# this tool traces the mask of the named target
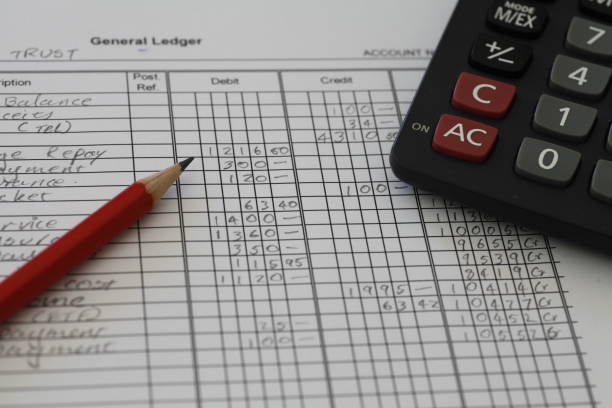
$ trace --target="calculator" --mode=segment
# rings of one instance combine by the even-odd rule
[[[416,94],[391,152],[390,161],[394,173],[401,179],[416,186],[465,203],[493,214],[601,249],[612,249],[612,92],[608,91],[612,73],[612,0],[552,0],[546,1],[478,0],[459,0],[453,14]]]

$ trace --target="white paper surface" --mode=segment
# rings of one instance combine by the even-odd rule
[[[397,180],[388,167],[388,151],[453,6],[454,1],[386,1],[147,2],[19,1],[5,6],[0,18],[5,40],[0,44],[0,173],[0,276],[7,274],[136,179],[190,155],[197,159],[152,213],[0,328],[0,407],[378,407],[587,407],[612,405],[608,376],[612,355],[609,351],[612,277],[608,258],[413,189]]]

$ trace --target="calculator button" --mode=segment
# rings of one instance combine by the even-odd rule
[[[534,128],[538,131],[571,141],[576,142],[584,141],[588,136],[595,122],[597,115],[597,110],[590,107],[547,95],[542,95],[540,98],[536,108],[533,123]]]
[[[516,92],[516,86],[469,73],[461,73],[455,86],[452,98],[452,106],[459,110],[483,116],[494,118],[500,118],[506,115],[514,99]]]
[[[443,114],[440,119],[437,126],[432,143],[432,148],[437,152],[457,158],[473,162],[482,162],[488,158],[497,138],[498,132],[496,128],[471,120],[448,114]]]
[[[543,183],[555,186],[565,186],[569,184],[573,178],[575,174],[581,159],[581,154],[577,152],[558,145],[527,137],[523,139],[518,154],[515,166],[515,171],[522,176]]]
[[[474,44],[470,56],[470,62],[474,67],[499,74],[517,77],[523,74],[530,62],[532,57],[532,51],[531,47],[507,39],[503,37],[485,34],[481,34]]]
[[[550,77],[550,87],[556,90],[579,96],[590,98],[601,98],[607,88],[610,77],[612,73],[612,69],[599,65],[562,55],[558,55],[555,59]]]
[[[540,34],[544,29],[548,17],[547,13],[543,7],[534,5],[528,2],[520,1],[496,0],[489,9],[487,21],[491,26],[500,30],[516,34],[534,37]]]
[[[612,162],[607,160],[598,160],[592,178],[590,188],[590,192],[592,196],[608,203],[612,205]]]
[[[604,18],[612,18],[612,2],[607,0],[581,0],[580,3],[583,10],[587,11]]]
[[[612,123],[611,123],[608,128],[608,133],[606,143],[606,150],[610,153],[612,153]]]
[[[599,23],[579,17],[574,17],[570,25],[566,38],[566,47],[571,50],[596,57],[607,58],[612,57],[612,26]]]

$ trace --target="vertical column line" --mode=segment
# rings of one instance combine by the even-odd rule
[[[540,307],[537,301],[537,294],[534,287],[531,275],[529,272],[529,265],[521,240],[521,236],[519,230],[519,226],[515,225],[516,236],[519,242],[519,245],[527,274],[527,278],[531,292],[529,295],[533,297],[534,304],[533,306],[537,313],[539,320],[539,325],[542,332],[542,339],[545,343],[548,354],[553,370],[554,375],[556,382],[556,386],[562,405],[566,405],[566,401],[556,365],[555,360],[545,328],[544,321]],[[537,338],[531,339],[530,336],[529,331],[526,332],[527,341],[531,342]],[[558,287],[560,300],[562,297],[562,291],[560,287]],[[556,269],[553,269],[555,276],[557,273]],[[569,328],[570,321],[568,319],[567,323]],[[553,261],[551,258],[550,261],[552,266]]]
[[[436,267],[433,258],[428,234],[421,204],[419,193],[417,188],[414,188],[415,197],[424,236],[427,251],[436,289],[438,300],[440,307],[441,315],[453,366],[462,407],[467,407],[465,396],[459,373],[456,354],[452,342],[448,318],[446,314],[446,311],[440,291],[440,287],[437,275]],[[403,119],[399,102],[397,97],[397,93],[391,69],[387,71],[389,77],[398,114],[401,123],[403,123]]]
[[[230,239],[229,228],[226,224],[228,254],[232,279],[233,300],[236,320],[239,352],[241,358],[240,363],[243,378],[242,382],[245,394],[244,399],[247,407],[251,405],[247,371],[246,368],[245,349],[242,336],[243,334],[239,304],[235,281],[234,270],[234,266],[232,262],[232,245]],[[234,140],[230,114],[230,109],[228,99],[228,92],[223,92],[225,103],[224,105],[227,112],[228,130],[233,158],[235,165],[237,157],[236,146]],[[234,171],[237,197],[231,197],[238,200],[240,219],[240,226],[231,228],[241,228],[244,234],[244,226],[245,220],[240,191],[240,183],[238,170],[237,166],[234,166]],[[248,277],[250,290],[252,291],[249,260],[246,250],[246,243],[245,245],[246,273]],[[236,266],[240,274],[240,256],[237,252],[236,257]],[[223,191],[223,179],[221,174],[221,191]],[[255,308],[252,312],[252,319],[256,314]],[[212,106],[213,112],[213,117],[215,117],[214,106]],[[223,199],[225,212],[225,196]]]
[[[500,278],[496,275],[495,265],[490,245],[488,239],[491,235],[495,237],[493,233],[489,234],[486,227],[483,212],[472,209],[468,209],[477,213],[482,227],[482,239],[485,241],[489,258],[492,273],[498,293],[497,295],[502,305],[502,309],[505,321],[505,326],[508,331],[509,341],[514,353],[514,359],[519,373],[521,384],[525,393],[525,398],[528,404],[532,404],[526,384],[523,371],[520,364],[519,353],[517,349],[512,328],[516,325],[511,325],[508,316],[508,309],[503,304],[502,286],[500,284]],[[495,343],[495,347],[498,354],[498,360],[503,372],[507,372],[503,366],[503,362],[499,346],[499,344],[504,344],[508,342],[503,340],[499,341],[497,340],[495,332],[493,328],[503,326],[494,324],[491,319],[491,312],[495,313],[499,313],[499,311],[490,310],[486,300],[485,290],[482,286],[482,281],[479,273],[480,288],[483,295],[483,300],[485,300],[485,306],[492,331],[492,338]],[[506,390],[506,394],[511,404],[514,404],[508,383],[507,377],[504,373],[503,380]],[[509,259],[504,251],[506,265],[510,271]],[[466,209],[462,205],[462,211],[465,219]],[[468,227],[468,237],[470,235]],[[491,281],[485,277],[482,278]]]
[[[263,153],[267,166],[266,171],[268,179],[264,185],[268,186],[270,190],[270,198],[272,212],[274,213],[274,229],[276,232],[276,241],[279,251],[280,267],[283,274],[282,284],[284,292],[285,302],[292,340],[291,346],[294,358],[296,358],[295,345],[295,340],[289,302],[287,295],[287,289],[285,271],[283,260],[283,253],[279,237],[277,213],[275,206],[270,165],[265,138],[265,133],[260,102],[259,92],[254,92],[262,137]],[[255,176],[253,176],[253,185],[255,200],[255,207],[258,214],[258,223],[260,238],[260,243],[262,247],[262,257],[264,264],[264,272],[266,275],[266,291],[270,308],[272,332],[276,336],[276,318],[273,307],[272,291],[270,289],[270,284],[267,279],[268,265],[266,261],[265,244],[268,240],[264,240],[260,214],[261,210],[257,192],[257,183],[255,183]],[[281,358],[278,345],[276,345],[275,350],[277,372],[279,376],[279,381],[283,403],[287,405],[287,393],[285,389],[285,383],[283,379]],[[244,100],[244,95],[242,93],[241,98],[245,127],[247,134],[247,141],[249,136],[248,122]],[[255,170],[251,159],[251,168],[254,172]],[[262,379],[265,379],[264,373],[262,371]],[[299,387],[301,395],[301,383]]]
[[[474,310],[470,301],[472,296],[476,298],[481,297],[491,333],[491,342],[493,343],[502,372],[505,372],[498,345],[495,336],[495,331],[491,320],[491,316],[482,284],[482,280],[480,274],[480,269],[476,259],[476,253],[473,246],[472,237],[469,231],[469,227],[464,208],[461,204],[455,210],[460,210],[463,218],[463,223],[466,231],[465,235],[469,244],[469,249],[461,251],[468,253],[468,261],[463,265],[459,256],[455,233],[454,233],[447,200],[444,201],[452,240],[458,266],[461,272],[463,283],[463,288],[472,323],[476,343],[477,343],[480,356],[480,365],[483,371],[489,398],[489,403],[495,406],[495,402],[489,376],[490,374],[485,362],[482,347],[483,342],[480,338],[479,333],[479,326],[475,319]],[[473,268],[474,273],[480,288],[480,294],[469,295],[466,286],[466,278],[464,272],[464,266]],[[512,398],[508,390],[508,385],[506,375],[502,376],[507,395],[512,406]],[[469,262],[469,255],[470,251],[472,256],[473,266]],[[467,279],[470,283],[473,279]],[[460,225],[461,222],[454,221]]]
[[[288,134],[288,142],[291,157],[298,200],[305,246],[308,262],[308,266],[311,284],[311,288],[313,295],[315,315],[317,320],[318,333],[323,360],[323,364],[325,372],[325,377],[329,399],[330,407],[334,408],[336,406],[332,389],[329,364],[323,331],[321,313],[313,266],[312,265],[312,256],[307,237],[306,224],[298,175],[293,143],[292,132],[289,120],[285,95],[284,85],[281,72],[277,70],[277,75],[279,83],[281,99],[283,108],[286,126]]]
[[[478,335],[478,331],[476,323],[474,319],[474,311],[470,302],[470,298],[465,287],[466,279],[463,266],[460,259],[458,250],[447,201],[443,199],[444,207],[450,232],[450,237],[453,242],[453,244],[457,265],[460,272],[467,309],[470,316],[471,324],[475,337],[474,342],[477,344],[478,352],[480,356],[480,365],[484,373],[485,381],[487,385],[487,389],[489,396],[489,403],[494,404],[488,371],[484,362],[481,341]],[[474,263],[476,258],[469,235],[468,236],[470,250],[463,250],[466,252],[471,252]],[[478,281],[480,285],[480,279],[478,275],[478,269],[476,265],[474,265],[475,273],[478,277]],[[483,295],[483,303],[485,303],[485,309],[487,312],[487,317],[489,317],[486,301]],[[464,333],[466,342],[470,341],[469,340],[468,336]],[[464,214],[464,221],[466,230],[468,229]],[[462,317],[462,324],[463,322],[463,315]],[[467,266],[470,266],[468,262]]]
[[[321,91],[322,95],[330,141],[329,141],[332,151],[336,173],[338,177],[338,186],[340,198],[342,205],[342,213],[347,230],[351,230],[347,214],[347,210],[345,198],[342,192],[342,183],[340,175],[340,169],[338,165],[338,155],[334,146],[333,136],[334,132],[332,128],[329,113],[329,107],[327,102],[326,93],[331,91]],[[366,316],[363,306],[363,300],[361,296],[359,297],[360,309],[360,314],[364,322],[365,330],[364,330],[366,339],[369,358],[369,362],[372,368],[372,371],[377,377],[372,350],[372,346],[369,333],[367,329]],[[359,274],[352,241],[349,239],[350,254],[353,263],[352,267],[354,271],[358,290],[360,287],[360,283]],[[375,391],[375,395],[378,401],[379,406],[382,406],[382,400],[380,394],[380,387],[377,379],[374,379]],[[340,281],[343,298],[345,298],[344,289],[345,283],[340,273]],[[350,324],[350,319],[347,319],[349,334],[353,330]],[[365,403],[364,397],[370,396],[362,392],[362,403]],[[356,190],[356,182],[354,179],[351,183],[349,180],[348,184],[353,184]],[[352,348],[356,345],[351,334],[351,338]],[[344,131],[345,137],[349,137],[344,128]],[[347,317],[350,312],[347,309]],[[363,380],[361,377],[359,380]]]
[[[501,225],[499,218],[496,219],[497,224],[508,266],[509,279],[514,290],[514,296],[516,300],[522,323],[525,333],[528,333],[528,326],[525,320],[525,312],[522,307],[518,288],[513,273],[512,267],[508,253],[508,252],[513,250],[509,249],[504,238]],[[540,392],[545,405],[548,405],[548,398],[546,395],[539,365],[535,353],[532,342],[528,341],[530,351],[533,361],[540,388]],[[521,245],[520,238],[517,237],[519,249],[521,251]],[[519,258],[517,256],[517,262],[516,266],[521,267]],[[525,273],[527,274],[530,272],[525,264]],[[526,384],[523,379],[524,388],[527,388]],[[522,373],[520,377],[524,377]],[[517,360],[518,358],[518,351],[517,353]],[[514,347],[516,349],[515,344]]]
[[[371,95],[371,91],[367,90],[368,101],[372,109],[372,115],[382,162],[382,172],[384,175],[388,190],[382,197],[388,197],[395,231],[397,235],[398,246],[401,252],[402,264],[412,311],[411,312],[416,322],[418,322],[411,283],[407,271],[408,270],[404,256],[404,246],[401,240],[400,234],[395,213],[395,206],[393,202],[393,197],[391,193],[391,183],[387,174],[387,166],[385,165],[387,158],[384,154],[381,142],[381,136],[377,121],[377,116]],[[402,348],[410,383],[412,400],[415,408],[418,408],[419,404],[415,388],[413,375],[409,357],[405,346],[407,343],[405,336],[400,312],[396,308],[395,312],[399,327],[400,336],[403,346]],[[377,213],[377,218],[379,222],[379,229],[381,233],[381,238],[386,252],[385,236],[384,235],[378,206],[374,196],[374,201]],[[425,356],[422,337],[419,329],[417,332],[421,353]],[[428,376],[428,384],[430,389],[429,393],[433,401],[433,391]],[[371,175],[369,160],[366,155],[366,161]],[[393,284],[391,273],[389,273],[390,277],[390,282]],[[365,152],[365,139],[362,138]],[[395,293],[393,292],[395,298]]]
[[[196,92],[194,92],[194,97],[198,136],[199,146],[201,157],[202,172],[204,185],[204,198],[206,207],[205,208],[208,221],[208,226],[211,249],[211,254],[212,272],[214,277],[215,287],[215,293],[217,297],[216,305],[219,321],[219,331],[221,339],[224,339],[224,330],[222,322],[221,306],[219,292],[219,285],[217,277],[217,271],[214,251],[212,227],[211,221],[209,200],[206,188],[206,175],[204,161],[204,153],[202,141],[198,103],[198,97]],[[230,402],[230,390],[228,369],[226,351],[224,345],[222,344],[222,348],[223,370],[225,386],[225,394],[228,402]],[[215,143],[215,148],[218,157],[218,147]],[[211,113],[212,111],[212,100],[211,102]]]
[[[192,363],[194,375],[196,402],[198,407],[202,407],[202,400],[200,390],[199,368],[194,327],[194,322],[193,305],[191,295],[191,285],[188,264],[184,222],[180,184],[180,180],[176,180],[177,200],[177,204],[178,208],[183,257],[184,276],[185,280],[188,316],[193,363]],[[169,116],[174,162],[178,161],[175,128],[173,112],[173,107],[169,71],[165,72],[166,91],[167,95]]]
[[[214,103],[212,89],[209,95],[214,136],[215,140],[215,146],[217,150],[217,164],[219,171],[219,188],[221,196],[221,201],[223,217],[223,226],[225,229],[225,245],[227,248],[227,254],[229,271],[223,271],[229,273],[232,293],[235,298],[235,281],[234,270],[231,255],[230,257],[231,249],[229,242],[229,230],[227,212],[225,202],[225,198],[223,174],[221,164],[221,157],[219,151],[219,140],[217,131],[216,116],[214,109]],[[229,374],[226,380],[227,388],[226,393],[228,396],[229,407],[234,406],[234,398],[230,390],[232,383]],[[234,301],[234,311],[236,319],[238,319],[238,313],[235,300]],[[223,329],[223,319],[221,313],[219,314],[221,332]],[[231,144],[232,157],[235,161],[235,154],[233,144]],[[226,351],[225,344],[225,337],[223,337],[224,356]],[[220,305],[221,301],[219,298],[219,310],[221,311]],[[240,211],[241,223],[242,221],[242,214]],[[224,284],[224,276],[222,275],[222,281]],[[247,385],[243,383],[243,390]],[[245,361],[243,357],[241,361]],[[236,327],[239,327],[238,322]],[[240,346],[239,351],[242,349]]]
[[[411,300],[411,304],[414,311],[414,317],[416,325],[420,351],[423,356],[423,364],[425,371],[426,378],[429,388],[429,394],[433,402],[435,393],[433,387],[429,370],[429,366],[425,358],[426,354],[424,345],[425,345],[421,331],[418,314],[416,310],[414,295],[410,284],[410,280],[407,271],[405,275],[408,283],[408,288]],[[422,230],[430,267],[433,269],[433,261],[426,231],[426,227],[416,188],[411,186],[413,193]],[[399,102],[397,101],[396,92],[393,82],[391,82],[393,96],[399,121],[401,122],[402,118],[399,108]],[[399,235],[399,228],[397,224],[397,219],[395,213],[395,206],[392,201],[392,207],[394,214],[394,222]],[[400,241],[400,249],[404,252],[404,246]],[[432,280],[435,278],[432,270]],[[418,398],[416,406],[418,407]],[[442,315],[442,311],[438,312]],[[414,383],[413,379],[410,380]]]
[[[357,367],[358,363],[355,351],[355,343],[353,337],[353,331],[350,325],[349,314],[346,301],[346,297],[344,294],[344,282],[342,276],[342,268],[338,257],[339,253],[336,243],[336,237],[333,229],[331,217],[331,210],[329,204],[329,200],[320,153],[318,137],[316,136],[317,131],[312,110],[312,102],[310,92],[307,92],[308,103],[315,142],[319,164],[319,170],[321,174],[323,187],[327,209],[328,221],[330,227],[333,247],[333,253],[336,261],[340,288],[342,293],[342,299],[344,312],[344,316],[350,341],[350,346],[353,366],[355,366],[355,377],[357,382],[358,394],[360,398],[360,404],[362,408],[365,408],[364,399],[364,393],[362,387],[362,381],[361,376]],[[327,123],[327,131],[329,134],[330,144],[333,134],[329,125],[329,120],[326,106],[324,106]],[[339,175],[336,155],[333,146],[331,144],[336,174]],[[348,221],[346,217],[345,208],[342,210],[347,229],[348,231]],[[338,187],[340,191],[340,180],[338,175]],[[365,317],[362,310],[362,316],[365,322]],[[321,96],[323,99],[324,95],[322,90]],[[355,275],[357,272],[354,264]]]
[[[371,187],[372,200],[376,214],[378,230],[381,234],[380,239],[382,246],[382,250],[385,255],[386,269],[389,284],[391,288],[391,293],[394,303],[397,322],[401,327],[399,316],[397,298],[389,260],[389,254],[382,229],[377,199],[375,184],[381,182],[386,183],[386,180],[374,181],[367,148],[367,143],[371,143],[376,145],[381,149],[380,143],[377,141],[366,142],[365,137],[365,132],[362,124],[357,94],[354,89],[351,93],[355,108],[361,139],[359,142],[363,147],[365,160]],[[390,349],[385,319],[379,302],[378,307],[387,358],[391,375],[390,379],[393,385],[394,391],[394,397],[398,408],[401,407],[400,394],[397,382],[397,378],[393,364]],[[366,225],[364,221],[361,202],[360,190],[356,187],[356,193],[362,220],[364,227],[366,246],[370,260],[372,259],[370,246],[368,241],[369,237],[366,231]],[[367,93],[368,100],[364,103],[370,106],[373,125],[369,130],[374,130],[377,140],[379,137],[378,129],[374,112],[374,106],[371,100],[370,92],[368,89]],[[347,145],[349,149],[350,160],[354,176],[355,174],[355,165],[351,154],[345,115],[342,109],[342,102],[341,93],[339,93],[340,107],[341,113],[347,134]],[[374,271],[374,267],[372,267],[374,287],[380,302],[376,277]],[[400,331],[403,343],[404,338],[401,328]],[[365,91],[361,91],[361,95],[366,95]],[[366,323],[366,330],[369,328]],[[386,188],[389,189],[388,183]]]
[[[136,221],[136,225],[138,244],[138,259],[140,271],[140,281],[142,293],[143,325],[144,323],[145,337],[145,347],[147,370],[148,393],[149,403],[151,407],[154,407],[154,400],[153,396],[151,364],[148,326],[147,307],[146,295],[144,279],[144,271],[142,259],[142,244],[141,239],[140,220]],[[131,101],[129,83],[129,73],[125,71],[126,89],[126,93],[128,105],[128,110],[132,156],[133,172],[133,178],[135,182],[137,178],[136,173],[134,142],[132,123],[132,118]]]
[[[257,309],[253,287],[253,282],[250,271],[251,267],[249,250],[249,246],[253,241],[247,239],[247,228],[251,228],[246,226],[243,217],[242,224],[242,241],[244,245],[244,255],[247,265],[247,273],[249,288],[249,293],[251,297],[251,305],[253,312],[251,319],[253,323],[253,330],[257,345],[256,346],[257,354],[259,361],[259,370],[261,377],[260,383],[264,404],[268,405],[270,401],[266,387],[266,380],[264,366],[264,362],[261,345],[262,346],[257,319]],[[245,128],[246,142],[248,154],[247,158],[252,177],[251,180],[255,205],[255,211],[257,215],[257,227],[252,227],[259,229],[260,241],[262,253],[263,267],[263,273],[266,274],[266,286],[268,290],[268,304],[270,308],[270,318],[273,323],[274,319],[274,312],[270,296],[269,285],[267,281],[267,271],[265,259],[265,247],[261,238],[261,222],[257,199],[255,178],[255,170],[253,164],[253,159],[247,124],[244,101],[243,92],[236,92],[240,97],[240,106],[242,109],[242,118]],[[240,189],[241,186],[238,175],[238,167],[237,163],[240,159],[234,158],[234,165],[237,175],[237,189],[239,197],[246,198],[241,196]],[[228,120],[232,129],[231,123],[232,119],[231,111],[227,93],[226,100],[228,115]],[[252,255],[256,258],[253,263],[256,271],[261,267],[257,263],[257,255]],[[278,355],[278,347],[275,347],[276,354]],[[280,372],[277,361],[277,370]],[[252,197],[246,197],[247,200]],[[245,186],[249,184],[245,183]]]
[[[544,235],[547,250],[557,284],[564,311],[565,311],[566,319],[574,345],[581,369],[590,403],[593,408],[595,408],[597,404],[588,375],[584,358],[573,323],[565,295],[557,268],[556,262],[548,236]]]
[[[359,214],[364,231],[364,238],[371,276],[377,299],[379,302],[379,297],[376,278],[374,274],[374,270],[370,248],[366,238],[362,207],[359,198],[359,194],[357,186],[357,179],[351,155],[348,130],[346,126],[345,116],[342,110],[342,103],[340,91],[335,91],[338,101],[338,105],[340,117],[342,121],[342,130],[344,134],[353,180],[347,183],[353,185],[359,210]],[[365,330],[364,330],[367,343],[368,353],[374,378],[369,378],[374,384],[376,396],[379,406],[383,406],[379,378],[372,349],[372,343],[367,320],[369,313],[364,310],[363,298],[361,295],[361,283],[355,255],[356,255],[352,240],[348,240],[351,253],[358,291],[360,295],[359,300]],[[337,164],[337,155],[334,147],[333,131],[329,114],[329,106],[324,90],[323,95],[323,101],[325,109],[327,122],[330,133],[330,141],[334,154],[334,159],[338,176],[339,191],[345,213],[345,218],[348,230],[350,235],[350,225],[346,214],[347,208],[344,194],[342,190],[343,183],[340,176],[340,169]],[[386,344],[387,338],[382,321],[382,314],[379,306],[379,315],[381,319],[381,329]],[[395,389],[397,389],[394,378],[392,381]],[[385,348],[388,356],[388,343]],[[361,134],[361,122],[358,126]],[[342,292],[344,297],[344,287],[342,287]],[[366,156],[368,152],[363,152]],[[395,397],[397,400],[397,393]]]

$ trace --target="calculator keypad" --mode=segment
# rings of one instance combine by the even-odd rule
[[[516,92],[516,86],[469,73],[461,73],[456,83],[452,98],[452,104],[456,109],[482,116],[494,118],[500,118],[506,115],[514,99]]]
[[[516,157],[514,170],[520,176],[556,187],[564,187],[571,184],[583,156],[578,151],[531,137],[524,137]],[[597,120],[598,112],[596,108],[544,93],[539,99],[533,114],[532,127],[536,132],[569,142],[582,143],[587,141]],[[488,158],[498,137],[498,128],[454,115],[442,114],[432,141],[432,148],[439,153],[475,163],[483,162]],[[471,114],[496,119],[506,117],[518,91],[514,85],[464,71],[458,76],[450,103],[455,109]],[[508,77],[519,77],[526,71],[533,57],[532,47],[507,36],[482,32],[474,42],[469,57],[469,64],[477,69]],[[553,61],[548,84],[552,90],[584,99],[601,99],[606,92],[612,75],[612,69],[607,66],[560,54]],[[544,30],[548,17],[545,8],[532,2],[493,0],[486,20],[493,29],[511,34],[535,37]],[[565,37],[565,47],[570,51],[601,59],[612,59],[612,26],[586,18],[576,16],[572,18]],[[599,160],[593,176],[590,192],[593,197],[612,204],[612,161]],[[581,7],[602,16],[612,17],[612,1],[582,0]],[[605,149],[612,154],[612,123],[607,138]]]
[[[541,95],[535,111],[533,122],[533,126],[537,131],[570,141],[575,142],[580,142],[586,140],[595,122],[597,115],[597,110],[593,108],[548,95]]]
[[[606,90],[612,73],[612,69],[607,67],[563,55],[558,55],[555,60],[551,71],[549,84],[552,89],[580,97],[592,99],[600,99]]]
[[[566,38],[566,47],[573,51],[599,58],[612,58],[612,26],[599,23],[579,17],[574,17],[570,25]]]
[[[518,154],[515,167],[516,172],[520,175],[537,181],[555,186],[567,186],[572,180],[576,172],[581,159],[581,154],[575,151],[555,144],[532,138],[527,137],[523,139]]]
[[[612,248],[612,222],[604,222],[612,213],[612,0],[460,0],[427,72],[416,94],[390,158],[394,172],[400,179],[426,189],[553,233],[562,233],[594,246]]]

